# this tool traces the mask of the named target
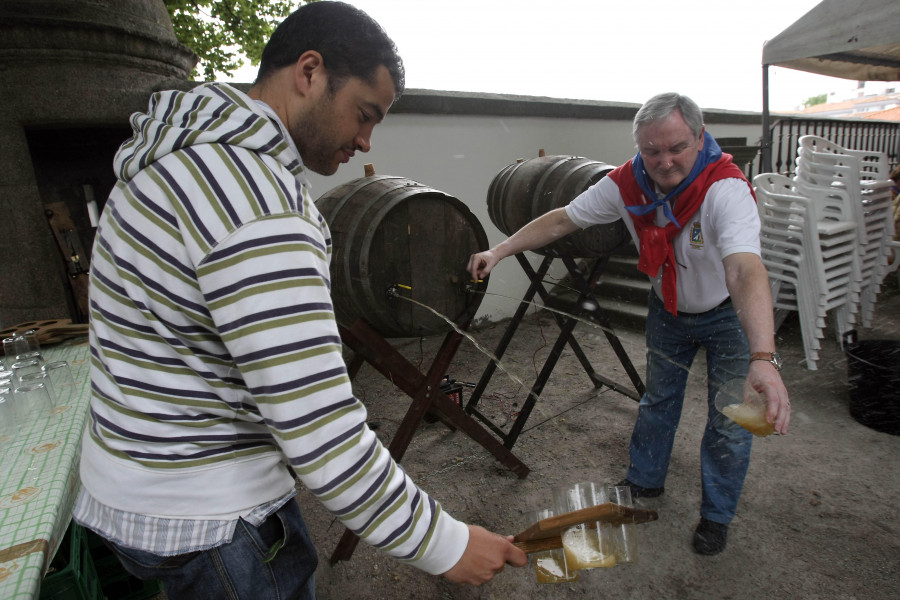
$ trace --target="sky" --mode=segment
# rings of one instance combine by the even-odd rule
[[[762,46],[818,4],[820,0],[753,0],[745,3],[728,0],[540,0],[454,0],[450,3],[428,0],[348,0],[378,21],[396,44],[406,67],[408,88],[521,95],[617,102],[642,103],[659,92],[675,91],[692,97],[702,108],[762,112]],[[815,95],[853,89],[855,82],[772,66],[769,70],[770,109],[774,112],[794,110]],[[233,81],[248,82],[254,79],[256,68],[247,66],[232,76]]]

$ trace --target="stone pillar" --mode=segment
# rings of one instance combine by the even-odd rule
[[[0,329],[30,320],[56,318],[69,314],[65,290],[60,275],[60,259],[43,212],[42,203],[35,180],[24,130],[20,124],[0,119],[0,211],[0,294]],[[0,95],[0,106],[4,99]]]
[[[129,114],[146,109],[149,97],[155,90],[192,87],[188,80],[197,56],[176,41],[163,0],[0,0],[0,224],[0,329],[33,319],[74,318],[62,257],[42,209],[69,193],[72,212],[84,211],[84,203],[72,193],[86,179],[111,180],[111,150],[98,151],[97,138],[107,138],[109,129],[116,128],[126,140]],[[33,163],[36,138],[40,138],[42,164]],[[53,174],[51,183],[40,178],[39,173]],[[78,140],[84,140],[84,149],[79,149]],[[81,240],[89,252],[89,240]],[[59,139],[59,151],[53,152]]]

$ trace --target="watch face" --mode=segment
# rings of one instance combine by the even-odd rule
[[[772,355],[772,361],[776,368],[780,371],[782,367],[782,360],[779,353],[777,352],[773,352]]]

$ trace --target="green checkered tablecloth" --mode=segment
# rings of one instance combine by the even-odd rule
[[[0,598],[6,600],[38,598],[41,581],[70,523],[79,482],[78,468],[81,451],[81,438],[87,416],[90,396],[89,370],[90,364],[87,337],[81,337],[41,349],[45,361],[68,361],[76,385],[59,394],[55,415],[19,425],[15,433],[7,433],[0,441],[0,579]]]

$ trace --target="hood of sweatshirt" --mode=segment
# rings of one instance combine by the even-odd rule
[[[189,91],[166,91],[153,93],[147,113],[134,113],[130,120],[135,135],[119,148],[114,160],[114,169],[119,181],[128,182],[141,170],[168,154],[190,146],[205,144],[224,144],[240,147],[270,156],[296,176],[300,176],[304,169],[297,150],[280,121],[261,104],[229,85],[220,83],[211,83],[201,85]]]

